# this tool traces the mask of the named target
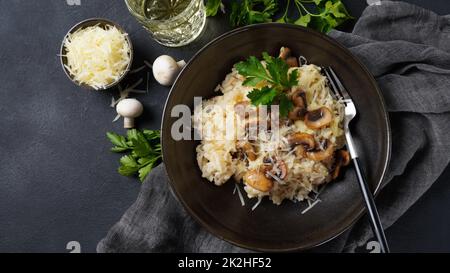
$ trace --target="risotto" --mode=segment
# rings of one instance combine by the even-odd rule
[[[267,110],[268,115],[264,116],[261,105],[255,106],[247,96],[254,88],[244,83],[248,79],[239,73],[235,66],[216,89],[218,95],[202,102],[202,106],[195,109],[193,118],[196,129],[200,128],[202,139],[196,149],[198,165],[204,178],[219,186],[229,181],[241,182],[248,197],[261,199],[266,196],[275,204],[281,204],[283,200],[301,201],[309,198],[311,192],[317,192],[319,187],[337,178],[342,167],[349,163],[349,153],[342,149],[345,144],[343,132],[343,105],[332,96],[328,86],[326,77],[322,75],[320,67],[313,64],[299,64],[299,59],[291,57],[288,48],[282,48],[279,56],[289,67],[289,73],[296,69],[297,84],[283,91],[291,101],[292,106],[287,116],[273,115],[274,109]],[[266,81],[258,83],[259,87],[270,86]],[[251,128],[256,129],[251,137]],[[261,64],[266,67],[264,59]]]

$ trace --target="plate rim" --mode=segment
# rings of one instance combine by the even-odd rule
[[[161,134],[162,160],[165,164],[164,158],[169,157],[166,154],[164,128],[169,121],[166,117],[167,113],[168,104],[177,85],[179,79],[185,70],[189,69],[190,64],[210,46],[219,42],[230,36],[253,29],[269,27],[289,28],[300,30],[324,39],[328,42],[338,47],[352,60],[357,63],[370,80],[370,84],[374,86],[376,92],[380,103],[383,119],[386,126],[386,151],[385,149],[386,156],[381,175],[373,191],[374,197],[378,196],[382,184],[385,178],[391,160],[392,144],[392,136],[390,120],[385,101],[377,82],[364,63],[358,58],[347,48],[333,38],[327,35],[305,27],[289,24],[271,22],[245,26],[231,30],[220,35],[207,43],[193,55],[181,71],[171,88],[166,99],[161,120]],[[317,247],[333,240],[345,232],[359,220],[360,220],[366,211],[365,205],[357,212],[356,216],[347,226],[320,242],[297,247],[285,248],[264,248],[247,245],[225,237],[218,233],[207,223],[198,217],[186,203],[177,190],[173,183],[173,177],[166,164],[165,165],[168,181],[175,198],[179,202],[192,218],[210,233],[220,239],[239,247],[249,250],[264,252],[286,252],[303,251]]]

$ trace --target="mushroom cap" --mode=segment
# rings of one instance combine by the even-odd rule
[[[268,178],[267,178],[263,172],[256,170],[250,170],[245,173],[245,174],[243,178],[244,183],[249,186],[253,188],[262,192],[267,192],[271,190],[273,186],[273,181]]]
[[[299,65],[298,61],[296,57],[291,56],[287,58],[285,62],[287,63],[290,68],[295,67],[299,67]]]
[[[155,60],[152,67],[154,78],[162,85],[169,86],[173,84],[180,71],[180,65],[170,56],[166,55],[162,55],[155,59]]]
[[[297,88],[293,93],[292,92],[291,99],[295,106],[301,107],[306,109],[306,92],[301,89]]]
[[[311,150],[315,148],[315,140],[313,135],[305,133],[297,132],[288,136],[288,143],[291,145],[300,145],[305,146],[306,149]]]
[[[328,159],[332,157],[334,153],[334,149],[335,147],[333,143],[327,139],[324,144],[324,150],[311,151],[306,153],[307,157],[312,160],[317,161],[323,161]]]
[[[279,58],[280,58],[284,60],[286,60],[290,55],[291,57],[291,52],[290,48],[286,47],[285,48],[284,46],[280,48]]]
[[[286,163],[278,157],[276,155],[275,157],[265,158],[263,160],[264,165],[260,168],[266,175],[266,177],[270,178],[274,178],[276,180],[284,180],[286,177],[288,173],[288,169]]]
[[[237,146],[237,149],[245,153],[249,161],[253,161],[257,159],[257,156],[255,152],[254,148],[250,142],[243,141],[239,141],[236,146]]]
[[[323,106],[323,107],[320,108],[306,113],[304,123],[305,121],[306,126],[312,129],[319,129],[327,126],[331,123],[333,118],[333,114],[329,108]]]
[[[134,118],[135,118],[141,115],[143,111],[143,105],[138,100],[133,98],[128,98],[130,99],[125,99],[121,101],[117,104],[116,109],[117,113],[123,117]]]
[[[306,109],[302,107],[296,106],[288,113],[288,118],[293,121],[295,121],[303,119],[305,115],[306,111]]]

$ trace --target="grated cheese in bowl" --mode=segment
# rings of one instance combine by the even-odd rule
[[[110,24],[101,25],[97,24],[92,26],[83,27],[67,35],[63,43],[63,52],[62,57],[66,58],[64,65],[72,80],[79,84],[87,85],[97,90],[105,89],[118,82],[124,76],[130,65],[132,57],[132,51],[130,42],[126,34],[115,26]]]

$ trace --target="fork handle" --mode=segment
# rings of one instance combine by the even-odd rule
[[[352,158],[359,185],[364,198],[365,203],[370,219],[371,226],[374,233],[377,239],[380,244],[380,249],[381,253],[389,253],[390,251],[381,222],[379,216],[374,200],[373,196],[365,179],[365,177],[359,163],[358,157]]]

